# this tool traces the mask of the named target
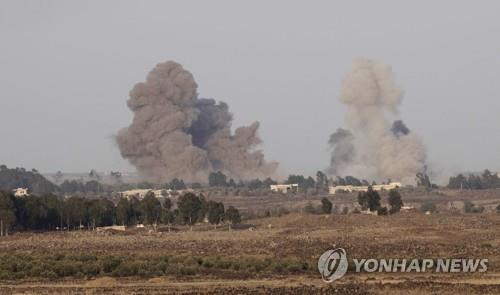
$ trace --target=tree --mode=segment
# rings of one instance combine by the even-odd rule
[[[388,202],[391,207],[390,212],[392,214],[400,211],[401,207],[403,206],[403,202],[400,194],[398,191],[393,189],[394,190],[390,190],[389,193]]]
[[[100,180],[101,178],[101,177],[97,172],[96,170],[92,169],[89,173],[89,177],[92,179]]]
[[[162,210],[162,221],[163,223],[168,225],[168,230],[170,233],[171,227],[171,223],[173,223],[175,219],[175,215],[174,214],[171,210],[172,206],[172,202],[170,198],[165,198],[163,203]]]
[[[218,172],[213,172],[209,174],[209,186],[214,187],[223,187],[227,186],[227,182],[226,181],[227,177],[220,171],[216,171]]]
[[[182,190],[186,189],[186,186],[183,180],[181,179],[175,178],[173,179],[172,179],[170,183],[169,183],[167,188],[174,190]]]
[[[331,214],[332,209],[332,205],[331,201],[327,200],[329,199],[325,197],[321,200],[322,206],[322,212],[325,214]]]
[[[367,192],[360,192],[358,195],[358,203],[361,205],[363,209],[368,209],[371,211],[376,211],[379,207],[380,209],[380,196],[376,190],[375,192],[371,186],[369,186]]]
[[[134,196],[129,199],[130,209],[130,218],[131,224],[136,224],[142,220],[141,203],[137,197]]]
[[[216,228],[219,223],[223,220],[224,216],[224,207],[223,203],[213,201],[209,201],[208,204],[208,221]]]
[[[130,203],[127,198],[122,197],[118,202],[116,208],[116,214],[117,222],[120,224],[124,225],[128,225],[130,224],[131,214],[131,208]]]
[[[241,222],[241,217],[239,212],[235,207],[231,206],[229,206],[229,207],[226,211],[225,215],[225,219],[229,221],[230,223],[230,228],[231,230],[231,225],[238,224]]]
[[[184,222],[190,225],[192,231],[192,226],[198,219],[200,210],[202,205],[200,199],[194,194],[190,192],[184,194],[179,198],[178,203],[178,209],[181,217]]]
[[[317,171],[316,176],[316,185],[317,189],[322,190],[328,190],[328,179],[326,175],[321,171]]]
[[[315,186],[315,182],[313,178],[311,177],[306,178],[302,175],[289,175],[288,178],[285,183],[288,184],[298,184],[299,188],[303,189],[314,188]]]
[[[0,192],[0,236],[8,235],[9,231],[16,222],[16,218],[14,202],[14,196],[8,193]]]
[[[65,204],[66,204],[65,209],[67,216],[67,220],[68,230],[72,226],[78,225],[80,229],[83,227],[83,223],[86,221],[85,219],[87,215],[87,209],[84,198],[73,196],[66,200]]]
[[[140,202],[140,207],[143,218],[143,223],[150,224],[154,225],[155,229],[158,222],[161,216],[162,210],[160,201],[156,198],[154,192],[149,191],[146,195]]]
[[[64,176],[62,172],[60,171],[61,170],[57,171],[54,177],[55,180],[57,184],[59,184],[61,180],[62,180]]]
[[[432,186],[429,176],[424,172],[420,172],[416,174],[417,184],[417,186],[431,188]]]

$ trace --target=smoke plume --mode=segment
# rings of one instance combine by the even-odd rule
[[[116,140],[122,156],[130,161],[146,179],[159,182],[179,178],[189,181],[206,182],[209,172],[220,171],[235,179],[245,179],[269,176],[275,172],[278,163],[265,161],[262,151],[256,149],[261,142],[257,134],[259,123],[255,122],[249,126],[237,128],[233,134],[231,130],[232,115],[227,104],[223,102],[217,102],[213,99],[198,98],[197,85],[192,75],[176,62],[168,61],[157,65],[148,75],[145,82],[137,83],[130,92],[130,98],[127,102],[128,106],[135,115],[130,126],[119,131]]]
[[[407,183],[414,183],[416,174],[424,170],[426,157],[425,149],[419,137],[412,133],[401,120],[395,120],[391,126],[389,117],[394,117],[398,115],[398,108],[402,101],[403,91],[396,86],[391,68],[386,65],[366,59],[356,59],[351,70],[344,79],[341,86],[340,101],[348,108],[347,123],[349,130],[339,129],[331,135],[329,142],[332,149],[330,165],[327,171],[330,175],[339,176],[351,175],[361,178],[372,180],[385,180],[390,179]]]

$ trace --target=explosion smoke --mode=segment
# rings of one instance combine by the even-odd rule
[[[116,140],[122,156],[130,161],[146,179],[159,182],[179,178],[189,181],[206,182],[209,172],[220,171],[235,179],[245,179],[269,176],[275,172],[278,163],[264,161],[263,152],[255,148],[262,142],[257,134],[259,123],[255,122],[249,126],[237,128],[232,135],[231,124],[233,118],[226,103],[222,102],[216,103],[214,99],[197,98],[197,86],[192,75],[176,62],[169,61],[158,64],[148,75],[145,82],[137,83],[130,92],[130,98],[126,103],[135,115],[130,126],[119,131]]]
[[[356,59],[353,64],[353,68],[344,79],[341,86],[340,101],[347,106],[348,110],[347,122],[350,130],[339,129],[331,135],[329,143],[333,150],[329,167],[327,171],[330,175],[339,176],[352,175],[361,178],[372,180],[399,180],[404,183],[414,183],[416,174],[424,170],[426,157],[425,149],[420,139],[407,128],[403,121],[399,120],[395,121],[391,127],[390,121],[386,116],[392,114],[393,116],[398,114],[398,108],[402,101],[403,91],[395,85],[393,74],[389,66],[366,59]]]

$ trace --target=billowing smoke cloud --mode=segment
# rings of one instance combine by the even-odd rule
[[[145,178],[154,181],[168,181],[174,178],[181,178],[187,181],[206,181],[209,173],[215,171],[221,171],[229,177],[241,179],[270,176],[276,171],[277,163],[265,161],[262,151],[256,149],[261,142],[257,134],[259,123],[255,122],[249,126],[237,128],[233,135],[231,129],[232,115],[229,111],[228,105],[222,102],[217,103],[214,99],[197,98],[197,86],[192,75],[179,64],[171,61],[157,65],[148,75],[146,81],[137,83],[130,92],[130,98],[127,103],[134,115],[131,125],[118,133],[116,140],[122,156],[131,162]]]
[[[353,67],[344,79],[341,86],[340,101],[348,107],[347,123],[350,130],[339,129],[331,135],[329,143],[332,148],[331,164],[327,171],[330,175],[339,176],[345,176],[350,175],[369,180],[385,180],[390,179],[407,183],[414,183],[416,174],[424,170],[426,157],[425,149],[420,139],[407,128],[403,121],[399,120],[395,121],[392,126],[388,117],[398,115],[398,108],[402,101],[403,91],[396,86],[391,68],[386,65],[365,59],[358,59],[353,62]]]

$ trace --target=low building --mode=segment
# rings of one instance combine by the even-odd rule
[[[410,206],[402,206],[400,209],[400,211],[405,212],[411,212],[416,211],[416,208],[414,206],[408,205]]]
[[[298,184],[277,184],[275,185],[270,185],[270,189],[271,191],[284,193],[291,192],[297,192],[298,190]]]
[[[166,198],[170,198],[174,196],[177,196],[181,194],[185,191],[192,191],[190,190],[182,190],[162,189],[132,189],[134,190],[130,190],[119,192],[118,193],[119,196],[122,197],[129,199],[133,197],[135,197],[141,200],[145,197],[148,192],[153,192],[156,198],[160,198],[162,197]]]
[[[15,197],[21,197],[28,196],[29,194],[28,189],[26,188],[16,188],[18,189],[14,189],[13,192]]]
[[[364,192],[368,191],[369,186],[363,186],[343,185],[339,185],[337,186],[330,186],[329,189],[329,194],[335,194],[338,192]],[[400,188],[402,186],[401,183],[397,182],[392,182],[388,184],[375,185],[371,186],[374,191],[388,190]]]

